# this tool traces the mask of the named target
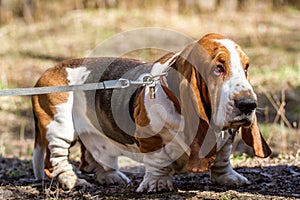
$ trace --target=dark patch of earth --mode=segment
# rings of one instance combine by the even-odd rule
[[[210,182],[209,173],[197,174],[184,174],[172,176],[175,190],[172,192],[164,192],[148,194],[144,193],[136,193],[135,191],[142,179],[143,175],[140,171],[143,166],[133,166],[129,167],[133,173],[125,173],[132,181],[128,186],[101,186],[96,183],[93,175],[79,173],[79,177],[88,180],[94,187],[82,188],[78,187],[70,191],[63,191],[55,180],[39,181],[35,181],[30,160],[20,160],[16,158],[6,158],[0,157],[0,199],[221,199],[225,200],[234,199],[300,199],[300,159],[295,157],[290,157],[282,163],[279,158],[259,159],[248,159],[244,166],[235,168],[236,171],[242,174],[251,180],[252,184],[236,187],[221,186]],[[74,166],[78,166],[78,162],[73,162]]]

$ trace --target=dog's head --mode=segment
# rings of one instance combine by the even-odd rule
[[[198,43],[208,55],[211,60],[204,64],[208,68],[201,73],[205,78],[206,84],[207,84],[211,100],[212,108],[212,118],[216,126],[222,129],[235,128],[241,126],[249,126],[253,122],[257,105],[257,98],[249,81],[248,74],[250,63],[248,56],[244,53],[238,44],[231,40],[215,34],[210,34],[202,38]]]
[[[244,53],[239,45],[232,40],[217,34],[208,34],[196,42],[190,45],[179,55],[174,67],[190,84],[191,95],[194,103],[193,108],[195,108],[200,118],[200,123],[206,123],[206,125],[201,125],[202,128],[198,128],[197,136],[203,138],[207,131],[202,127],[213,127],[219,130],[237,129],[242,126],[242,136],[245,142],[253,148],[256,155],[262,157],[268,156],[271,152],[261,135],[257,122],[255,113],[257,105],[257,97],[249,81],[249,77],[248,72],[250,64],[248,56]]]

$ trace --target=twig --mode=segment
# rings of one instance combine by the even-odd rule
[[[286,117],[284,113],[284,112],[281,111],[280,106],[279,106],[277,105],[278,101],[277,104],[274,99],[274,98],[261,87],[259,87],[259,88],[267,98],[271,104],[275,109],[282,119],[287,126],[288,128],[292,129],[292,126]],[[283,103],[279,104],[281,105]],[[285,102],[284,103],[285,105]]]

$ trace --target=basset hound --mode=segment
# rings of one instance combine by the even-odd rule
[[[46,176],[50,178],[57,178],[64,188],[69,189],[81,184],[88,184],[86,181],[78,178],[68,160],[70,147],[74,141],[80,140],[82,146],[81,165],[79,169],[95,173],[98,182],[102,184],[126,184],[130,181],[123,173],[118,170],[118,156],[127,156],[145,164],[145,176],[136,191],[141,192],[154,192],[173,189],[171,174],[176,173],[194,172],[199,173],[210,170],[211,180],[220,184],[233,185],[240,185],[249,183],[248,179],[232,169],[229,158],[235,133],[241,128],[241,135],[245,143],[253,148],[255,155],[259,157],[267,157],[272,153],[262,136],[258,126],[256,117],[257,97],[253,90],[248,78],[249,58],[234,41],[218,34],[207,34],[199,40],[192,43],[178,53],[169,53],[152,63],[148,63],[128,58],[88,58],[67,60],[46,71],[36,83],[36,87],[51,86],[64,86],[98,82],[123,78],[134,80],[138,79],[143,74],[148,73],[153,77],[151,83],[142,85],[134,85],[123,89],[65,92],[37,95],[33,95],[32,100],[36,129],[33,164],[36,179],[42,179]]]

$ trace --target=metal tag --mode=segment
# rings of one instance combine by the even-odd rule
[[[151,99],[155,99],[156,98],[155,91],[155,87],[156,85],[154,81],[152,84],[148,85],[149,89],[150,100]]]

